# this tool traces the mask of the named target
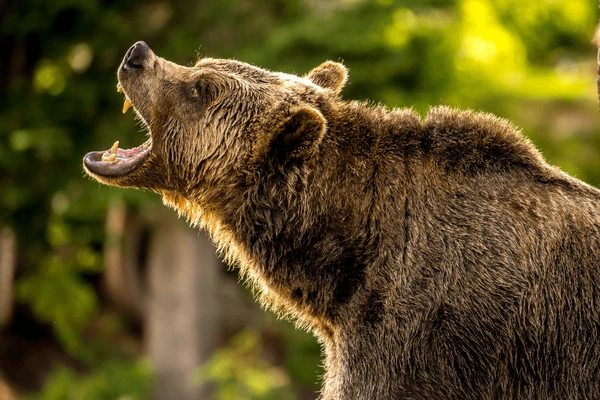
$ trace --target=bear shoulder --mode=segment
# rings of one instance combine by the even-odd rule
[[[394,170],[397,163],[406,164],[406,168],[414,170],[417,166],[428,166],[430,172],[448,179],[459,179],[489,175],[503,174],[514,179],[553,184],[589,194],[597,195],[596,191],[584,183],[566,174],[559,169],[548,164],[533,143],[511,122],[489,113],[443,106],[431,107],[424,116],[411,108],[397,108],[390,110],[384,107],[357,101],[346,102],[339,100],[336,107],[340,112],[334,119],[328,121],[329,135],[336,144],[342,165],[354,165],[357,161],[378,160]]]
[[[430,160],[448,173],[456,172],[465,175],[476,174],[489,171],[504,172],[516,167],[528,169],[532,172],[554,175],[540,153],[529,139],[523,135],[517,127],[508,121],[488,113],[465,110],[444,106],[431,107],[424,118],[412,110],[393,110],[390,115],[392,129],[389,129],[393,141],[402,145],[401,151],[406,155]]]

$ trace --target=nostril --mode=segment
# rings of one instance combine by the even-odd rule
[[[143,68],[145,60],[148,58],[149,48],[147,44],[143,41],[139,41],[132,46],[128,51],[125,57],[125,62],[127,67],[134,68]]]

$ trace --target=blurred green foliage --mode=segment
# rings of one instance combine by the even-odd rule
[[[23,400],[143,400],[149,397],[151,386],[153,380],[152,367],[149,360],[142,358],[134,362],[125,362],[121,360],[115,360],[107,361],[97,366],[94,371],[82,377],[71,369],[62,367],[53,372],[43,390],[40,394],[28,396]]]
[[[248,329],[243,331],[232,339],[231,344],[227,347],[217,351],[205,365],[198,369],[192,378],[196,384],[210,383],[215,385],[213,396],[214,400],[291,400],[296,399],[291,389],[289,376],[280,368],[273,366],[261,359],[262,342],[259,331]]]
[[[139,362],[119,361],[122,350],[96,353],[85,329],[98,317],[102,305],[95,283],[102,269],[102,248],[105,209],[110,197],[118,196],[133,206],[158,200],[156,196],[143,192],[103,187],[83,177],[81,159],[87,151],[107,148],[118,138],[123,148],[137,145],[144,140],[131,118],[120,116],[122,97],[115,92],[117,66],[128,47],[137,40],[145,40],[158,55],[188,66],[199,56],[231,57],[275,70],[303,74],[326,59],[341,60],[350,68],[350,82],[343,92],[344,98],[367,99],[392,106],[413,107],[424,113],[430,105],[447,104],[494,112],[515,122],[539,146],[550,161],[589,183],[600,185],[600,134],[596,115],[595,50],[589,43],[597,21],[597,0],[403,0],[277,0],[268,2],[228,0],[183,1],[141,0],[30,0],[0,4],[0,223],[17,231],[19,267],[16,295],[19,302],[28,306],[39,321],[49,324],[65,350],[85,363],[89,371],[85,378],[76,378],[74,371],[63,369],[52,375],[41,399],[78,398],[143,398],[150,374]],[[256,336],[246,333],[204,367],[204,378],[216,384],[223,398],[230,392],[248,398],[263,398],[276,389],[288,394],[282,372],[258,361]],[[288,364],[291,380],[313,380],[316,366],[293,351]],[[289,335],[291,349],[317,349],[312,338]]]

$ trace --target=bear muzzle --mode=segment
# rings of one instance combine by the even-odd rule
[[[152,151],[152,136],[142,145],[129,149],[120,149],[118,140],[110,149],[103,151],[96,151],[86,154],[83,161],[85,171],[92,175],[117,178],[127,175],[144,163]],[[126,53],[118,70],[119,82],[117,86],[117,91],[124,94],[125,98],[122,112],[126,113],[132,106],[149,131],[148,121],[134,105],[128,92],[138,83],[142,72],[153,68],[154,62],[157,58],[145,42],[139,40]]]

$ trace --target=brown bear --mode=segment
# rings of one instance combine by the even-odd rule
[[[150,138],[140,147],[88,153],[83,160],[86,172],[102,183],[124,187],[147,188],[160,193],[165,203],[208,231],[219,248],[260,290],[263,303],[290,315],[316,335],[324,347],[326,371],[321,399],[600,399],[600,192],[547,164],[535,147],[508,122],[491,115],[442,107],[432,108],[423,119],[410,109],[389,110],[339,98],[348,75],[345,66],[328,60],[303,77],[273,72],[238,61],[204,58],[191,67],[180,66],[156,56],[145,43],[139,42],[129,49],[118,71],[119,90],[125,92],[125,110],[131,106],[148,129]]]

